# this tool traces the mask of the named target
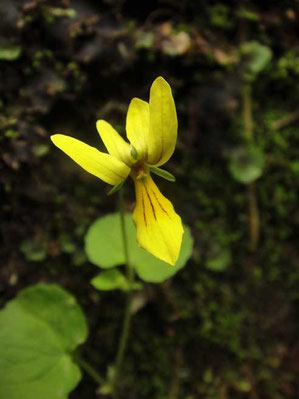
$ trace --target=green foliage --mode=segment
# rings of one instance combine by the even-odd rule
[[[140,32],[137,38],[136,45],[137,48],[151,49],[153,47],[154,43],[154,36],[153,32]]]
[[[45,249],[42,244],[42,243],[27,239],[22,242],[20,246],[20,249],[23,254],[28,261],[37,262],[41,262],[47,258],[47,253]]]
[[[231,247],[233,243],[237,238],[237,235],[228,230],[227,226],[225,226],[224,221],[218,220],[214,222],[210,222],[208,227],[205,223],[198,221],[196,224],[196,228],[198,229],[201,240],[205,244],[206,248],[204,255],[202,258],[205,268],[214,272],[221,272],[227,270],[232,264],[232,252]]]
[[[105,291],[118,289],[123,291],[127,291],[131,289],[138,289],[142,288],[142,284],[138,283],[134,283],[133,287],[131,287],[126,277],[116,268],[104,271],[91,280],[91,283],[96,289]]]
[[[50,146],[47,144],[37,144],[33,146],[33,153],[38,157],[42,157],[46,155],[50,150]]]
[[[247,8],[239,8],[236,12],[236,16],[240,18],[245,19],[249,21],[255,22],[259,20],[259,14],[255,11],[251,10]]]
[[[120,289],[121,290],[126,291],[129,289],[129,285],[127,280],[125,276],[117,269],[112,269],[103,272],[91,280],[91,283],[96,289],[105,291],[110,290]]]
[[[261,176],[263,172],[265,162],[263,153],[258,147],[250,146],[246,147],[239,148],[230,154],[229,170],[233,178],[241,183],[248,184],[253,182]]]
[[[66,399],[70,391],[74,389],[81,377],[80,369],[72,362],[72,352],[87,339],[87,326],[83,314],[74,297],[58,286],[54,285],[37,285],[25,289],[18,294],[17,298],[9,302],[5,308],[0,312],[0,397],[12,399],[30,399],[34,398],[53,399]]]
[[[120,217],[118,213],[115,213],[96,220],[89,228],[85,237],[85,251],[90,262],[102,268],[109,268],[125,263],[123,242],[121,237],[120,224]],[[128,215],[126,215],[126,222],[129,220]],[[130,236],[129,231],[127,236]]]
[[[211,270],[214,271],[222,271],[226,269],[229,266],[231,262],[231,253],[229,249],[221,246],[217,245],[213,247],[213,252],[209,257],[206,262],[206,267]]]
[[[121,233],[120,217],[118,213],[114,213],[98,219],[91,225],[85,237],[85,248],[87,256],[91,263],[102,268],[111,268],[125,263],[125,259]],[[171,266],[151,255],[144,250],[138,247],[136,240],[136,230],[132,220],[132,214],[126,213],[125,218],[127,231],[130,261],[139,277],[144,281],[157,283],[162,282],[176,274],[180,269],[184,267],[192,252],[193,240],[189,228],[184,226],[185,231],[180,254],[177,262],[175,266]]]
[[[74,9],[68,8],[49,7],[47,10],[50,15],[57,18],[75,18],[77,13],[76,12]]]
[[[226,5],[222,4],[219,3],[214,5],[209,8],[210,20],[212,26],[218,27],[226,29],[231,28],[233,25],[233,21],[230,15],[230,9]]]
[[[259,73],[261,73],[267,66],[271,60],[272,56],[272,51],[270,48],[255,41],[250,42],[245,42],[241,44],[240,51],[244,57],[245,61],[245,69],[244,78],[249,81],[254,81]]]
[[[14,61],[18,59],[21,55],[22,51],[21,47],[16,45],[2,45],[4,44],[0,45],[0,61]]]
[[[282,79],[287,77],[290,75],[298,76],[299,74],[299,48],[295,47],[290,51],[286,52],[277,62],[277,66],[275,71],[274,72],[274,76],[278,79]]]
[[[68,234],[64,233],[59,236],[59,243],[62,251],[66,253],[71,254],[75,252],[77,247],[76,246],[76,245],[72,240],[71,236]]]

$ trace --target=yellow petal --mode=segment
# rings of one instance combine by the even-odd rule
[[[53,143],[70,157],[85,170],[109,184],[116,185],[120,183],[126,179],[130,172],[130,168],[124,163],[111,155],[103,153],[94,148],[74,138],[59,134],[51,135],[51,139]]]
[[[109,123],[103,120],[98,120],[96,124],[97,129],[109,153],[125,163],[130,166],[134,163],[134,161],[130,154],[130,146],[118,133]]]
[[[126,122],[126,126],[127,136],[132,145],[134,146],[137,151],[138,157],[140,159],[145,159],[147,152],[147,140],[149,132],[149,104],[146,102],[137,98],[133,98],[130,103],[128,110]]]
[[[180,250],[182,240],[183,230],[181,219],[175,212],[173,206],[169,200],[163,196],[149,174],[146,178],[138,180],[134,178],[136,197],[136,204],[133,215],[133,219],[137,230],[137,240],[140,246],[155,256],[172,265],[176,263]]]
[[[177,118],[175,104],[172,95],[171,89],[169,85],[162,77],[158,77],[153,83],[150,92],[149,109],[150,107],[150,125],[149,134],[147,142],[148,150],[148,157],[147,162],[151,165],[159,166],[167,162],[174,150],[177,139]]]

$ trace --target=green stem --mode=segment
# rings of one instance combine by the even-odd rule
[[[80,354],[77,351],[74,358],[74,359],[77,364],[100,386],[103,385],[105,382],[104,378],[95,370],[93,366],[91,366],[89,362],[82,358]]]
[[[124,190],[122,187],[119,191],[119,209],[121,221],[121,230],[124,249],[125,260],[127,271],[127,276],[131,278],[128,280],[133,280],[134,276],[133,274],[133,270],[130,265],[129,255],[128,242],[125,219],[124,200]]]
[[[127,298],[123,322],[115,363],[115,372],[113,382],[113,395],[116,399],[117,395],[117,384],[120,376],[121,368],[124,358],[128,340],[130,328],[131,315],[132,293],[132,288],[134,281],[134,271],[130,263],[129,255],[128,242],[125,220],[124,203],[124,193],[122,187],[119,192],[119,209],[121,221],[121,230],[124,249],[126,267],[127,277],[129,284],[130,288],[127,294]]]
[[[253,136],[253,124],[252,109],[251,92],[251,88],[250,84],[245,83],[243,86],[243,109],[244,127],[246,138],[249,141],[253,141],[254,137]]]

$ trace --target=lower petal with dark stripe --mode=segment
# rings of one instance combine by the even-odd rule
[[[183,230],[181,219],[175,211],[171,202],[163,196],[149,174],[147,177],[139,180],[134,179],[136,195],[136,204],[133,215],[133,219],[136,227],[138,244],[153,255],[166,262],[172,265],[175,264],[179,255],[182,240]]]

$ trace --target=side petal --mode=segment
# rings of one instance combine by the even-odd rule
[[[182,240],[183,230],[181,219],[176,213],[170,201],[162,195],[149,174],[146,178],[138,180],[134,178],[136,197],[136,204],[133,215],[133,219],[137,230],[137,241],[140,246],[155,256],[172,265],[176,263],[180,250]]]
[[[51,136],[51,139],[53,143],[70,157],[85,170],[109,184],[114,185],[119,184],[126,179],[130,172],[130,168],[123,162],[113,156],[101,152],[94,148],[74,138],[64,135],[56,134]]]
[[[167,162],[173,153],[174,151],[177,139],[177,117],[175,105],[173,98],[171,89],[169,85],[162,77],[158,77],[153,83],[151,87],[149,104],[150,114],[150,126],[148,139],[147,143],[148,147],[148,157],[147,161],[150,165],[159,166]]]
[[[134,159],[130,156],[130,146],[118,133],[109,123],[103,120],[98,120],[96,124],[97,129],[105,146],[110,154],[117,158],[125,163],[130,166],[134,163]]]
[[[142,100],[137,98],[133,98],[130,103],[127,114],[126,123],[126,130],[128,139],[135,148],[137,152],[139,159],[145,159],[147,152],[147,140],[149,132],[149,104]]]

